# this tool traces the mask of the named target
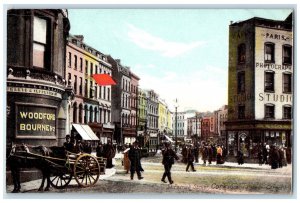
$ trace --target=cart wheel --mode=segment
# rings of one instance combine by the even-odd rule
[[[54,175],[50,177],[50,182],[51,186],[57,189],[62,189],[66,187],[70,182],[72,178],[72,175],[70,174],[61,174],[57,175]]]
[[[96,157],[94,157],[88,154],[83,154],[78,157],[74,165],[74,176],[78,184],[83,187],[86,187],[94,185],[98,180],[100,176],[100,167]]]

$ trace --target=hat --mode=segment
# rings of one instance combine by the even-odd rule
[[[66,136],[66,138],[70,138],[71,137],[68,133]]]

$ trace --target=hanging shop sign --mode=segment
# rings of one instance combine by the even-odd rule
[[[42,105],[30,104],[16,103],[16,137],[31,137],[38,138],[55,137],[56,131],[56,125],[57,117],[56,113],[57,108],[53,106]]]

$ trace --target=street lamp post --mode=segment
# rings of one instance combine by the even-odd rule
[[[177,154],[177,114],[178,102],[176,97],[175,104],[175,151]]]

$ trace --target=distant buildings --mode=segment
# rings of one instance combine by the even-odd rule
[[[292,120],[293,94],[293,76],[294,64],[293,31],[292,27],[293,23],[292,13],[285,21],[279,21],[260,18],[255,17],[241,22],[234,23],[229,26],[229,80],[228,87],[229,91],[228,100],[228,121],[226,122],[227,140],[227,146],[229,150],[229,155],[236,155],[238,150],[242,151],[246,157],[253,158],[257,157],[259,147],[264,143],[271,145],[275,144],[287,147],[287,158],[291,160],[290,151],[292,144],[293,133],[291,125]]]

